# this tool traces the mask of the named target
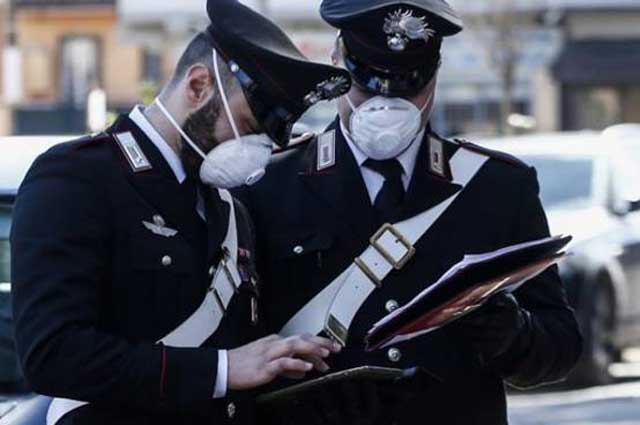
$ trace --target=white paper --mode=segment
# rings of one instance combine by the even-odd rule
[[[373,332],[402,314],[431,293],[447,282],[449,278],[470,266],[490,261],[505,255],[528,248],[550,243],[563,239],[566,236],[561,235],[523,243],[507,247],[488,253],[467,255],[458,263],[452,267],[434,284],[424,290],[414,298],[411,302],[389,314],[374,324],[369,333]],[[431,332],[437,328],[429,328],[412,334],[402,335],[397,335],[390,341],[383,346],[384,347],[411,339],[425,334]],[[513,292],[520,288],[523,284],[541,274],[548,267],[543,270],[528,276],[524,279],[514,284],[510,284],[508,288],[503,288],[496,292]],[[556,264],[561,260],[559,259],[550,265]]]

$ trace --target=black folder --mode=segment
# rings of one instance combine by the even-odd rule
[[[566,255],[563,251],[573,238],[569,236],[556,236],[507,247],[490,253],[467,256],[447,272],[434,284],[429,286],[405,306],[384,317],[370,329],[365,339],[368,351],[370,351],[420,336],[437,329],[470,313],[480,307],[495,294],[502,292],[513,292],[525,283],[560,261]]]
[[[416,373],[412,369],[406,370],[400,369],[369,366],[364,366],[356,368],[350,369],[334,373],[268,393],[262,395],[257,398],[258,405],[282,404],[294,400],[302,402],[306,399],[313,398],[317,392],[325,390],[335,383],[343,381],[350,381],[354,382],[363,381],[371,381],[378,382],[382,381],[393,382],[406,377],[410,374]]]

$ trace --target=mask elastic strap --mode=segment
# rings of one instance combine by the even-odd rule
[[[352,112],[356,112],[357,109],[350,98],[348,94],[344,96],[345,97],[349,105],[352,110]]]
[[[218,59],[218,53],[216,49],[213,49],[213,61],[216,80],[217,85],[220,92],[221,97],[224,107],[226,113],[233,131],[236,139],[240,140],[240,135],[231,111],[226,93],[223,86],[221,79],[221,75],[219,70]]]
[[[165,107],[161,101],[159,97],[155,99],[155,101],[161,111],[172,125],[180,134],[186,141],[195,152],[198,153],[205,160],[206,156],[202,150],[198,147],[175,120]]]
[[[430,103],[434,96],[435,92],[436,91],[432,91],[430,95],[427,99],[424,105],[420,110],[421,115],[426,109]]]

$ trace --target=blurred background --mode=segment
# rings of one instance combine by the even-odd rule
[[[465,18],[466,31],[445,41],[433,122],[434,129],[445,136],[462,135],[490,147],[514,153],[538,169],[543,199],[553,233],[574,234],[573,256],[560,268],[571,304],[576,310],[586,340],[585,355],[568,381],[543,390],[510,393],[510,414],[513,425],[602,424],[640,424],[640,301],[640,124],[640,78],[640,0],[449,0]],[[176,60],[192,36],[207,25],[204,0],[0,0],[0,392],[7,394],[0,413],[13,409],[26,389],[13,353],[10,300],[9,237],[12,207],[19,184],[35,156],[72,135],[103,130],[119,114],[140,103],[150,103],[171,73]],[[327,62],[336,33],[319,19],[320,0],[248,0],[244,2],[279,22],[309,58]],[[304,116],[302,127],[321,132],[335,114],[332,104],[321,104]]]
[[[433,127],[445,134],[500,134],[517,132],[601,129],[620,122],[640,121],[640,2],[635,0],[452,0],[453,5],[463,14],[467,27],[463,34],[446,41]],[[1,50],[0,135],[71,134],[104,126],[104,110],[114,113],[129,110],[132,105],[150,99],[169,76],[177,56],[193,34],[207,24],[202,0],[161,1],[141,0],[0,0]],[[336,33],[321,21],[318,12],[320,0],[246,0],[249,4],[275,19],[291,34],[304,52],[314,60],[327,60]],[[326,108],[306,118],[312,126],[324,125],[331,114]],[[94,115],[87,119],[88,108]]]

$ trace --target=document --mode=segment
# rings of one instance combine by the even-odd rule
[[[414,338],[436,330],[478,309],[495,294],[515,291],[523,285],[563,259],[567,255],[563,251],[571,241],[571,236],[555,236],[506,247],[499,250],[483,254],[467,255],[442,276],[435,284],[429,286],[406,305],[383,318],[370,329],[365,339],[367,350],[371,351]]]

